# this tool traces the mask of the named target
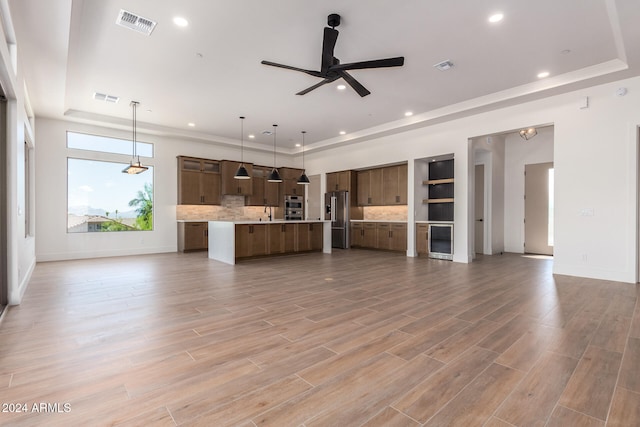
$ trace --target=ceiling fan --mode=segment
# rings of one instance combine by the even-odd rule
[[[362,97],[369,95],[371,92],[369,91],[346,71],[351,70],[403,66],[405,57],[398,57],[341,64],[339,59],[334,56],[334,49],[339,32],[334,28],[340,25],[340,15],[331,13],[328,17],[328,24],[331,28],[325,26],[323,39],[321,67],[320,71],[308,70],[263,60],[261,64],[297,71],[302,72],[312,76],[322,78],[322,81],[295,94],[298,95],[304,95],[317,88],[341,78],[348,84]]]

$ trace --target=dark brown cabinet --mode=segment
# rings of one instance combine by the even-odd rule
[[[296,183],[303,171],[301,169],[291,168],[286,168],[284,167],[279,169],[280,174],[283,181],[281,185],[282,190],[281,193],[283,196],[288,195],[300,195],[304,196],[305,192],[305,185]]]
[[[326,191],[346,191],[353,192],[356,188],[356,184],[357,180],[355,171],[346,170],[348,171],[343,171],[328,173],[326,175]]]
[[[208,222],[178,222],[178,251],[183,252],[206,250],[208,249]]]
[[[358,186],[357,190],[358,200],[358,206],[374,206],[383,205],[383,176],[382,169],[377,168],[361,171],[359,171],[357,175]]]
[[[381,222],[352,222],[350,227],[351,231],[351,246],[364,248],[397,251],[406,251],[407,247],[407,223]]]
[[[180,156],[178,158],[178,197],[177,204],[188,205],[220,205],[221,183],[220,164],[218,161]]]
[[[267,254],[267,233],[268,229],[266,224],[235,224],[235,251],[237,259],[238,258],[259,256]]]
[[[401,165],[386,167],[382,169],[382,183],[383,205],[407,205],[408,177],[408,168],[406,164],[405,165]]]
[[[428,255],[428,233],[429,225],[425,223],[416,223],[416,251],[418,255]]]
[[[271,254],[287,253],[294,252],[296,247],[296,224],[290,223],[275,223],[273,224],[268,224],[269,232],[269,248],[268,253]]]
[[[234,177],[237,170],[240,165],[240,162],[225,160],[220,161],[221,175],[221,186],[223,195],[237,195],[250,196],[253,192],[253,186],[252,179],[235,179]],[[249,163],[244,163],[245,166],[250,177],[253,177],[253,165]]]
[[[279,191],[279,184],[268,182],[267,179],[268,175],[271,170],[270,168],[261,166],[253,166],[252,171],[252,194],[246,197],[246,201],[245,205],[250,206],[278,206],[280,202]]]

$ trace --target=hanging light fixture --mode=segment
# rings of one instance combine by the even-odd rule
[[[250,177],[246,168],[243,161],[243,134],[244,136],[243,128],[243,124],[245,117],[241,116],[240,115],[241,127],[241,163],[236,172],[234,176],[235,179],[249,179]]]
[[[301,131],[302,135],[302,165],[303,171],[299,178],[298,179],[297,184],[301,184],[306,185],[310,184],[309,178],[306,174],[304,163],[305,140],[304,136],[305,138],[306,131]]]
[[[137,143],[136,139],[137,135],[136,130],[136,110],[139,102],[135,101],[131,101],[130,105],[133,111],[133,135],[132,139],[133,145],[133,154],[132,159],[129,166],[128,166],[121,172],[131,174],[138,174],[148,170],[148,167],[142,165],[140,161],[139,156],[137,156]]]
[[[268,178],[268,182],[278,183],[283,182],[283,181],[276,167],[276,132],[277,124],[273,124],[274,149],[274,165],[272,171],[269,173]]]
[[[519,134],[523,139],[528,140],[532,138],[537,135],[537,131],[536,129],[532,127],[533,128],[523,129],[519,131]]]

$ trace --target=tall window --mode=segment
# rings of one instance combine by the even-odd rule
[[[153,230],[153,167],[150,166],[148,171],[138,175],[122,173],[123,169],[128,166],[131,152],[131,141],[100,137],[68,132],[68,148],[96,151],[95,159],[85,159],[69,157],[67,166],[68,174],[68,204],[67,229],[68,233],[89,232],[137,231]],[[152,156],[152,144],[138,143],[138,153]],[[123,162],[102,160],[100,153],[110,153],[119,155],[110,157],[121,157]],[[129,147],[128,153],[121,150],[127,143]]]

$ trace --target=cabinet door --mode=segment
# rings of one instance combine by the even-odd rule
[[[416,225],[416,250],[418,254],[428,254],[428,224],[420,223]]]
[[[283,236],[283,229],[281,224],[268,224],[268,239],[269,243],[268,248],[268,253],[273,254],[284,253]]]
[[[368,223],[364,222],[363,225],[363,231],[362,246],[369,248],[376,248],[377,244],[376,242],[377,238],[376,223]]]
[[[179,177],[178,200],[178,204],[202,204],[202,199],[200,189],[200,171],[182,170]]]
[[[351,246],[355,247],[359,247],[363,246],[363,224],[361,223],[352,223],[351,226]]]
[[[265,177],[264,182],[264,186],[265,204],[268,206],[279,206],[281,197],[280,196],[280,184],[268,182]]]
[[[309,224],[307,223],[301,223],[297,225],[297,251],[300,252],[307,251],[311,250]]]
[[[390,249],[396,251],[406,251],[407,247],[407,228],[406,224],[398,224],[392,223],[390,226]]]
[[[237,258],[239,258],[251,256],[251,225],[241,224],[235,224],[235,254]]]
[[[309,223],[310,237],[310,243],[312,251],[319,251],[323,250],[323,223]]]
[[[267,252],[267,236],[268,230],[266,224],[257,224],[255,225],[251,225],[250,237],[251,241],[251,255],[254,256],[265,255]]]
[[[208,222],[195,222],[193,223],[178,223],[178,250],[181,252],[204,250],[208,248]]]
[[[351,191],[351,171],[340,171],[342,172],[338,172],[338,190],[347,191]]]
[[[381,168],[379,168],[370,170],[370,191],[371,205],[379,206],[384,204],[383,195],[383,174]]]
[[[202,197],[202,203],[210,205],[220,205],[221,201],[221,177],[219,173],[208,173],[204,172],[200,174],[200,181]]]
[[[399,197],[396,204],[403,205],[408,205],[408,165],[405,164],[398,166],[398,195]]]
[[[289,223],[281,225],[283,234],[283,248],[285,253],[290,253],[295,252],[296,244],[296,224]]]
[[[384,205],[393,205],[398,204],[399,198],[399,185],[398,166],[392,166],[390,167],[386,167],[382,169],[383,177],[383,201]]]
[[[390,241],[390,227],[388,223],[376,223],[377,241],[377,248],[380,249],[387,249],[387,250],[391,248]]]
[[[229,195],[251,195],[253,190],[252,179],[235,179],[234,176],[241,162],[229,161],[225,160],[225,161],[220,162],[221,166],[222,194]],[[253,175],[253,165],[248,163],[244,163],[250,177]]]
[[[358,206],[367,206],[371,204],[370,193],[370,170],[360,171],[357,174],[357,183],[358,181],[357,190],[357,202]]]
[[[328,192],[333,191],[338,191],[339,187],[338,175],[337,171],[332,173],[327,173],[326,176],[326,189]]]

